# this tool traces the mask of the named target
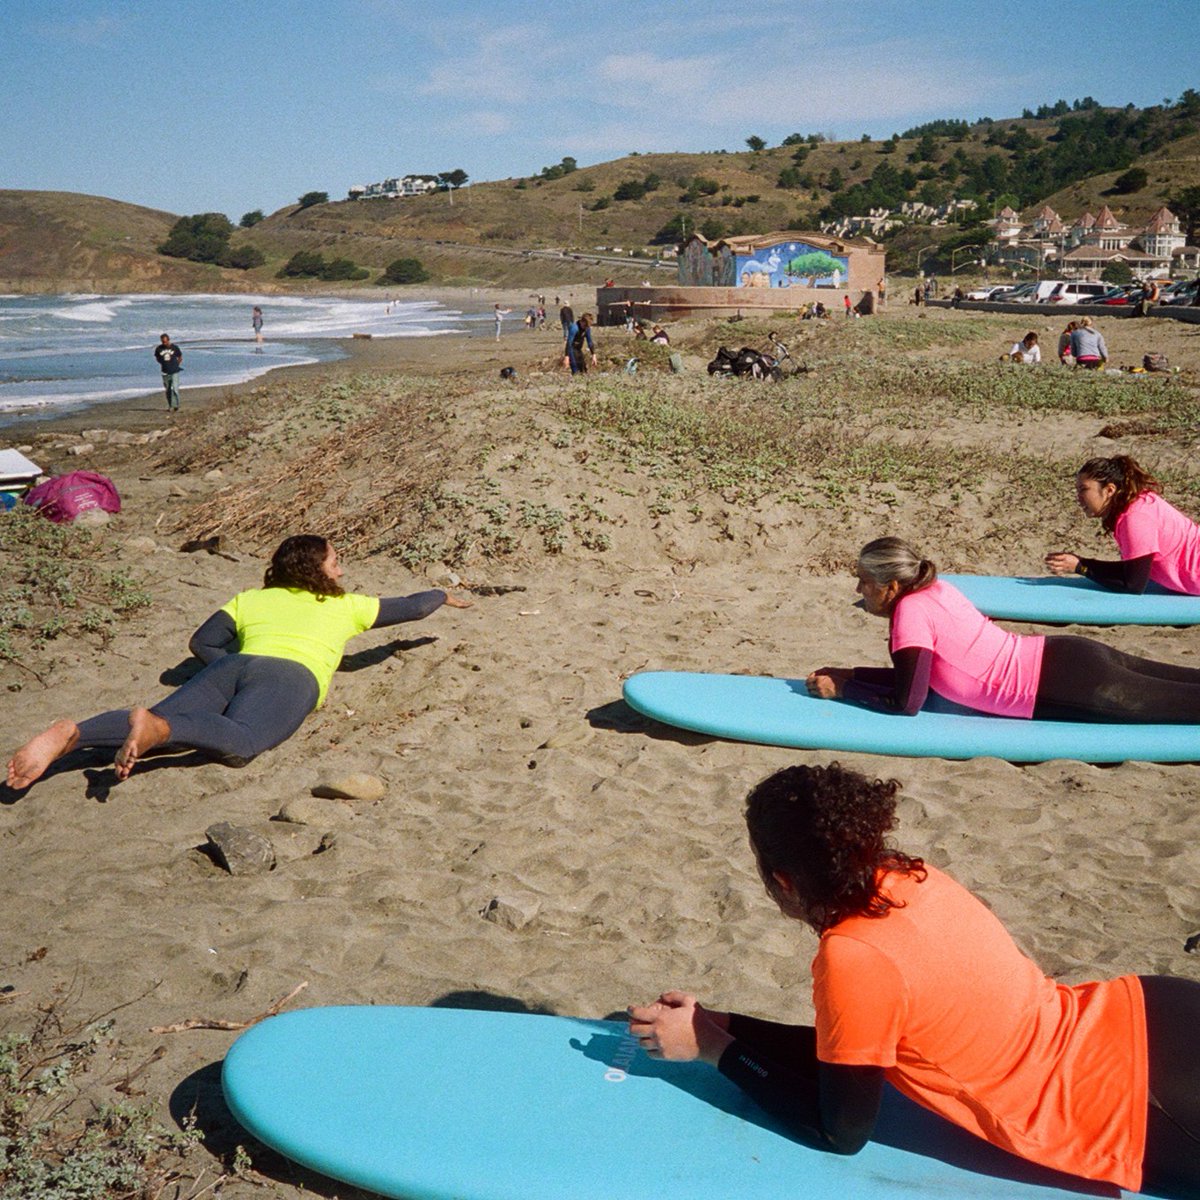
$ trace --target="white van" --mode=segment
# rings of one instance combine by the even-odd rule
[[[1071,304],[1088,304],[1111,290],[1111,286],[1100,282],[1084,281],[1070,281],[1059,284],[1053,292],[1045,298],[1047,302]]]
[[[1024,302],[1036,304],[1046,303],[1059,288],[1066,286],[1066,281],[1060,280],[1040,280],[1030,293],[1021,297]]]

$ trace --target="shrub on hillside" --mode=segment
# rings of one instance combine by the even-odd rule
[[[319,252],[299,251],[293,255],[277,274],[281,277],[319,277],[326,267],[326,263],[323,256]]]
[[[1120,175],[1113,183],[1112,191],[1117,194],[1126,194],[1142,190],[1148,182],[1148,175],[1145,169],[1138,167],[1134,167]]]
[[[246,270],[262,266],[266,260],[263,252],[253,245],[248,243],[243,243],[239,245],[228,248],[218,261],[219,265],[237,269]]]
[[[318,276],[324,281],[334,282],[339,281],[356,281],[368,278],[370,273],[366,269],[358,267],[353,261],[347,258],[336,258],[326,263]]]
[[[389,264],[379,279],[380,284],[409,284],[422,282],[430,278],[429,272],[425,270],[422,263],[417,258],[399,258]]]
[[[226,250],[233,230],[232,224],[223,213],[203,213],[179,218],[170,230],[167,240],[158,247],[158,252],[164,255],[200,262],[217,262]]]
[[[245,213],[241,218],[239,224],[243,228],[250,228],[264,219],[264,213],[259,209]]]
[[[262,265],[266,258],[256,247],[246,244],[235,247],[228,245],[234,228],[226,216],[219,213],[204,213],[180,218],[172,228],[166,241],[158,247],[158,252],[167,256],[238,269],[248,269]]]
[[[328,203],[329,199],[328,193],[323,191],[311,191],[301,196],[298,201],[299,209],[302,210],[315,205]]]

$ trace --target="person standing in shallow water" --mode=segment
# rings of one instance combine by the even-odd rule
[[[260,348],[263,341],[263,316],[261,306],[254,305],[252,312],[252,327],[254,331],[256,342]]]
[[[178,375],[182,368],[182,351],[172,342],[169,334],[164,332],[161,336],[159,346],[154,349],[154,356],[161,369],[168,410],[174,412],[179,410]]]

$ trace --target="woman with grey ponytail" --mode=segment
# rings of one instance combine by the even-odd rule
[[[1159,663],[1120,652],[1088,638],[1065,636],[1023,636],[1007,632],[980,613],[960,591],[937,577],[937,567],[901,538],[885,537],[869,542],[859,554],[857,591],[868,614],[888,619],[891,668],[820,668],[805,680],[811,696],[826,699],[843,699],[912,717],[922,708],[931,690],[960,705],[992,715],[1025,718],[1200,724],[1200,670]]]

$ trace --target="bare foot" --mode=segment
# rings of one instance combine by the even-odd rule
[[[77,725],[71,721],[64,719],[56,722],[16,751],[7,764],[7,783],[10,788],[23,789],[28,787],[41,776],[54,761],[73,748],[78,741],[79,733]]]
[[[115,770],[118,780],[126,780],[142,755],[168,741],[171,733],[168,722],[145,708],[132,708],[129,714],[130,733],[115,756]]]

